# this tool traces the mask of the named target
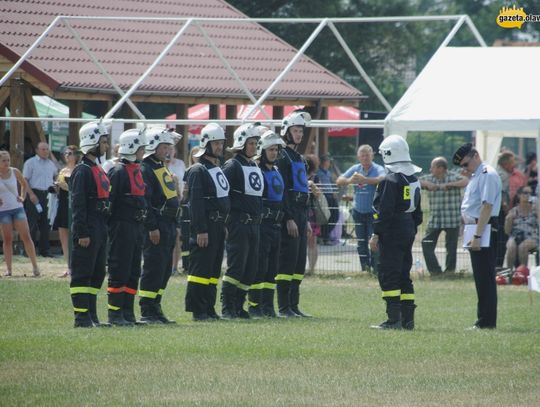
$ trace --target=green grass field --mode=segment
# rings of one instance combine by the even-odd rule
[[[417,281],[417,329],[412,332],[399,331],[385,332],[369,329],[370,324],[383,322],[384,307],[376,281],[366,277],[334,276],[325,278],[307,277],[303,285],[303,308],[317,317],[313,319],[194,323],[182,309],[186,277],[174,277],[164,299],[164,311],[180,323],[176,326],[76,330],[72,328],[72,316],[67,281],[47,276],[39,279],[23,278],[0,278],[0,406],[153,405],[206,406],[387,406],[540,406],[540,294],[534,293],[532,306],[525,287],[506,286],[499,289],[499,323],[496,331],[465,331],[475,320],[475,293],[472,279],[453,281]],[[101,317],[105,320],[105,297],[102,292],[98,301]]]

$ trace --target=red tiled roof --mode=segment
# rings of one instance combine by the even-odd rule
[[[95,0],[89,1],[67,0],[0,0],[0,54],[15,62],[58,15],[99,16],[178,17],[214,17],[237,18],[246,16],[222,0]],[[143,73],[182,26],[180,22],[118,21],[94,21],[70,20],[71,24],[121,88],[128,89]],[[191,26],[147,79],[139,86],[137,94],[145,93],[202,97],[244,97],[244,93],[208,45],[196,27]],[[251,92],[257,96],[263,93],[296,53],[294,48],[256,23],[235,23],[220,22],[201,24]],[[32,54],[23,68],[55,90],[113,91],[112,87],[65,27],[61,26],[54,29],[44,41]],[[307,57],[302,57],[271,94],[271,99],[304,98],[321,99],[361,99],[361,92]]]

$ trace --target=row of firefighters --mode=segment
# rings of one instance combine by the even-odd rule
[[[161,303],[170,277],[177,230],[184,218],[189,220],[189,248],[189,257],[185,309],[197,320],[269,317],[310,317],[299,308],[300,290],[306,264],[307,238],[309,233],[308,210],[310,189],[304,158],[296,151],[311,117],[305,112],[296,110],[283,119],[280,135],[257,123],[241,125],[234,133],[233,157],[220,166],[226,144],[224,130],[212,122],[201,130],[200,150],[193,155],[199,160],[186,171],[187,200],[184,206],[179,202],[173,177],[165,165],[171,148],[182,136],[167,128],[130,129],[122,133],[119,140],[119,160],[107,175],[96,162],[109,148],[109,130],[103,122],[86,123],[80,130],[80,149],[84,156],[73,172],[70,181],[72,215],[71,292],[76,327],[90,327],[103,325],[166,324],[175,322],[165,316]],[[97,294],[105,278],[108,265],[108,324],[99,322],[96,309]],[[221,316],[215,311],[217,292],[225,248],[227,252],[227,268],[221,280]],[[139,298],[140,320],[136,320],[134,308],[136,294]],[[276,291],[278,311],[273,308]]]

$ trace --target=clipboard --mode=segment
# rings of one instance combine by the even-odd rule
[[[476,232],[476,224],[468,224],[464,226],[463,239],[463,247],[468,248],[471,246],[467,244],[473,239]],[[491,228],[491,224],[487,224],[484,229],[483,233],[480,240],[480,247],[490,247]]]

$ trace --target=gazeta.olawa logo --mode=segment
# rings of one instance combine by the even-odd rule
[[[515,4],[513,7],[502,7],[496,19],[498,25],[503,28],[516,28],[521,29],[522,25],[527,22],[540,22],[540,15],[528,14],[524,11],[523,7],[518,8]]]

